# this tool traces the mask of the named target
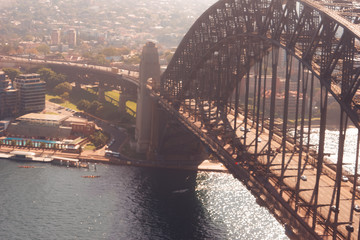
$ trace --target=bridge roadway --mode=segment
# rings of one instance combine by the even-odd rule
[[[287,141],[287,152],[275,152],[271,160],[270,167],[271,184],[277,189],[279,194],[283,192],[282,196],[286,201],[290,202],[291,207],[295,210],[294,192],[296,188],[298,172],[299,157],[299,153],[296,147]],[[318,208],[318,213],[322,219],[316,221],[321,221],[325,227],[326,218],[331,222],[335,219],[333,211],[329,219],[330,206],[335,205],[335,182],[336,172],[325,165],[323,171],[326,173],[321,175],[320,180],[319,196],[318,203],[321,207]],[[316,160],[311,156],[303,153],[301,164],[301,175],[306,176],[306,180],[300,180],[300,188],[299,198],[303,201],[298,205],[307,206],[312,206],[314,199],[314,192],[316,180],[316,167],[315,169]],[[339,231],[346,237],[348,232],[344,226],[350,224],[348,218],[352,204],[352,194],[350,191],[353,185],[349,182],[342,182],[341,200],[339,210],[339,223],[343,223],[339,227]],[[255,154],[256,126],[246,134],[247,149],[248,153]],[[263,131],[258,138],[258,147],[264,154],[267,147],[267,143],[269,136],[269,131],[263,127]],[[297,212],[301,215],[310,227],[313,223],[312,215],[313,213],[313,208],[303,207]],[[284,186],[279,186],[277,181],[281,176],[282,172],[281,167],[283,154],[285,154],[285,170],[283,174],[284,178]],[[267,155],[258,154],[257,159],[257,164],[264,168],[267,166]],[[272,149],[282,149],[281,140],[281,136],[276,136],[272,144]],[[236,132],[237,137],[239,137],[242,144],[245,144],[245,139],[241,136],[245,136],[245,132],[238,129]],[[359,215],[353,219],[354,232],[357,232],[359,224]],[[320,236],[324,235],[324,228],[319,228],[315,230]],[[239,118],[243,127],[245,123],[243,115],[239,115]],[[229,114],[228,119],[232,123],[234,119],[234,116]],[[354,204],[360,206],[360,202],[357,198]],[[252,126],[252,122],[248,119],[248,125]],[[227,146],[228,150],[232,150],[231,146]],[[261,127],[259,125],[259,133]]]
[[[100,72],[111,73],[115,75],[113,76],[120,76],[125,80],[137,86],[139,86],[139,72],[131,70],[125,69],[119,69],[119,73],[112,72],[112,68],[110,67],[93,65],[89,64],[82,63],[78,63],[62,61],[52,61],[40,59],[36,59],[16,57],[10,56],[1,55],[0,58],[0,62],[13,63],[23,63],[27,64],[46,65],[56,65],[77,68],[83,70],[92,71],[96,71]]]
[[[304,151],[301,158],[301,176],[306,176],[306,179],[299,179],[299,201],[296,205],[295,198],[295,192],[297,187],[299,159],[299,148],[288,142],[286,144],[287,148],[287,152],[274,151],[271,158],[269,172],[265,170],[268,165],[267,155],[269,132],[264,125],[262,133],[260,125],[257,141],[257,148],[262,150],[256,155],[255,153],[256,135],[256,128],[251,120],[248,120],[247,126],[252,127],[248,132],[242,130],[241,127],[245,127],[244,115],[239,114],[237,120],[236,138],[240,141],[242,145],[247,147],[247,153],[251,156],[257,156],[254,162],[243,160],[237,160],[234,167],[247,169],[253,177],[262,176],[268,176],[269,182],[289,205],[308,225],[309,227],[313,226],[313,221],[317,221],[315,232],[323,239],[333,239],[331,229],[327,227],[334,221],[334,212],[330,207],[335,205],[335,184],[336,172],[328,166],[324,165],[320,178],[317,219],[313,220],[314,208],[313,204],[315,193],[314,193],[316,178],[316,159],[308,153]],[[341,183],[341,193],[338,220],[338,231],[342,236],[338,239],[347,239],[348,233],[346,226],[350,224],[354,227],[354,233],[358,232],[360,214],[355,213],[351,224],[349,218],[352,205],[352,195],[351,191],[353,184],[349,181]],[[194,110],[196,101],[188,100],[186,105],[179,108],[179,118],[183,121],[188,121],[184,125],[201,137],[209,134],[208,131],[198,119],[197,120],[188,112]],[[235,159],[238,157],[226,134],[216,134],[218,135],[209,136]],[[281,145],[282,137],[275,134],[272,144],[272,149],[282,149]],[[280,179],[282,172],[282,157],[285,153],[285,169],[283,173],[284,183],[280,187],[278,179]],[[233,110],[227,117],[228,122],[233,124],[234,118]],[[165,105],[170,111],[171,106],[164,100],[160,96],[159,103]],[[354,205],[360,206],[360,200],[356,195]],[[356,239],[355,233],[348,239]],[[215,115],[216,107],[210,110]],[[233,163],[227,161],[226,165]],[[151,95],[156,97],[156,93]],[[225,129],[217,129],[221,131]]]

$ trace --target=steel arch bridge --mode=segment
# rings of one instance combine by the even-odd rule
[[[360,203],[357,189],[360,127],[359,115],[360,101],[358,90],[360,86],[360,29],[356,25],[359,21],[357,6],[347,1],[271,0],[221,0],[208,9],[195,23],[183,39],[161,79],[161,85],[158,102],[174,115],[216,153],[232,171],[246,175],[265,187],[302,225],[314,238],[357,239],[359,235],[359,221]],[[349,150],[345,146],[349,124],[356,127],[355,145]],[[345,156],[348,151],[352,152],[353,169],[346,168]],[[333,141],[326,132],[329,125],[336,128],[336,137]],[[334,162],[329,161],[329,142],[333,143],[331,148],[337,151]]]

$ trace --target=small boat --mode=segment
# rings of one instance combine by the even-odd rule
[[[95,175],[90,175],[86,176],[80,176],[83,178],[98,178],[101,176]]]
[[[184,193],[190,190],[188,189],[183,189],[179,190],[173,191],[174,194],[179,194]]]
[[[33,166],[18,166],[18,168],[36,168]]]
[[[14,151],[10,152],[10,159],[14,160],[23,161],[33,161],[35,157],[35,153],[31,152],[21,151]]]

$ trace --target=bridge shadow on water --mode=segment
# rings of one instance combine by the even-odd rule
[[[142,226],[144,226],[142,236],[149,236],[149,239],[182,239],[186,240],[195,239],[222,239],[226,234],[219,224],[215,224],[206,210],[198,198],[195,190],[196,184],[197,172],[193,171],[154,169],[139,169],[142,183],[137,190],[148,196],[142,204],[147,205],[144,209],[152,209],[151,213],[147,212],[143,212],[140,221],[143,221]],[[149,222],[149,214],[151,214],[150,218],[154,222]]]

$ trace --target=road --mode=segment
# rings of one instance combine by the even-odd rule
[[[246,145],[246,152],[252,156],[256,157],[254,162],[247,160],[247,163],[237,162],[245,168],[252,166],[256,169],[252,174],[265,177],[268,176],[269,181],[286,202],[290,205],[292,209],[296,209],[299,216],[311,227],[313,226],[313,220],[316,176],[318,171],[314,166],[318,161],[304,151],[300,157],[299,149],[294,148],[294,145],[289,142],[285,143],[287,148],[286,152],[282,152],[281,144],[282,140],[281,136],[274,134],[271,147],[274,151],[268,162],[268,146],[269,132],[265,127],[262,133],[259,125],[259,135],[256,139],[256,125],[251,120],[247,119],[247,125],[248,131],[245,131],[245,120],[243,115],[239,114],[237,118],[237,126],[236,137],[244,147]],[[324,231],[334,221],[335,213],[338,210],[338,230],[344,236],[348,235],[347,225],[351,224],[354,228],[354,232],[349,239],[357,239],[357,235],[359,227],[360,214],[355,211],[351,222],[352,202],[352,195],[351,191],[353,184],[349,181],[341,182],[340,200],[338,209],[334,208],[336,204],[335,171],[324,164],[319,181],[318,206],[315,232],[324,239],[332,239],[331,233]],[[224,124],[222,120],[216,123],[216,118],[210,120],[209,125],[213,125],[218,127],[218,131],[213,135],[209,136],[222,145],[234,159],[238,156],[233,151],[233,147],[229,138],[224,130]],[[191,100],[186,100],[185,109],[182,106],[179,111],[182,116],[193,125],[198,127],[204,134],[209,134],[207,129],[203,127],[200,121],[195,119],[191,116],[189,117],[188,111],[195,111],[195,101]],[[234,112],[227,115],[228,121],[232,126],[234,123]],[[360,206],[360,200],[356,195],[354,205]],[[216,116],[216,106],[211,111],[211,115]],[[283,173],[284,179],[282,184],[278,180]],[[283,155],[285,159],[284,169],[282,169],[282,161]],[[269,173],[265,172],[269,162]],[[230,134],[234,131],[233,130],[228,129]],[[300,193],[296,196],[297,188]],[[257,143],[257,155],[255,152]],[[300,175],[298,171],[300,164]]]
[[[84,69],[88,69],[97,70],[105,72],[112,72],[112,68],[110,67],[93,65],[84,63],[80,63],[63,61],[52,61],[40,59],[23,58],[19,57],[9,56],[0,55],[0,61],[7,62],[19,62],[23,63],[44,64],[50,64],[63,65],[80,68]],[[122,76],[126,79],[130,81],[135,81],[137,85],[136,79],[140,78],[139,77],[139,72],[126,69],[118,69],[119,71],[118,73],[114,73]]]
[[[314,192],[316,180],[316,168],[309,163],[317,161],[310,156],[307,161],[307,153],[303,152],[301,159],[299,153],[291,143],[287,142],[287,152],[276,152],[270,160],[271,165],[270,170],[271,174],[276,178],[280,178],[282,171],[282,163],[283,153],[285,156],[285,168],[283,172],[284,180],[284,185],[280,187],[276,180],[270,181],[280,194],[281,188],[288,190],[283,192],[283,198],[291,203],[290,204],[295,210],[295,201],[294,194],[298,184],[300,204],[313,206],[315,194]],[[320,177],[318,199],[318,213],[323,219],[323,223],[328,219],[333,222],[336,213],[329,208],[335,205],[335,195],[336,197],[335,179],[336,173],[327,166],[323,166],[323,171]],[[353,185],[349,182],[342,182],[338,221],[340,223],[339,230],[346,236],[348,232],[344,227],[350,223],[350,215],[352,195],[350,191]],[[257,161],[263,166],[267,166],[268,162],[266,153],[269,135],[269,130],[265,129],[258,138],[257,142],[258,146],[258,153]],[[252,128],[246,135],[246,143],[248,147],[247,151],[255,155],[256,128]],[[298,212],[311,227],[312,225],[312,208],[300,207]],[[359,224],[359,215],[355,213],[353,221],[354,232],[357,233]],[[280,140],[281,136],[275,136],[279,141],[272,141],[272,149],[282,149]],[[235,134],[241,139],[240,141],[244,144],[245,131],[238,129]],[[319,235],[324,235],[324,226],[319,226],[316,230]],[[305,177],[298,179],[298,171],[299,161],[301,162],[300,175]],[[244,117],[240,115],[241,126],[245,126]],[[229,115],[228,118],[231,123],[233,120],[233,115]],[[360,206],[360,200],[356,199],[355,204]],[[252,121],[248,121],[248,126],[252,125]],[[259,125],[259,135],[261,128]]]

